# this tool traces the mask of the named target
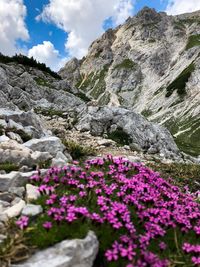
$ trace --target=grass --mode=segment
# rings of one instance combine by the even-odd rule
[[[200,189],[200,165],[194,164],[174,163],[169,164],[161,163],[158,159],[158,161],[147,164],[150,168],[154,170],[159,172],[163,178],[175,178],[171,180],[175,185],[180,186],[182,189],[184,186],[188,186],[191,192],[195,192]],[[199,183],[199,185],[196,184],[195,181]]]
[[[128,145],[130,144],[132,140],[131,139],[127,133],[125,132],[124,131],[121,127],[118,127],[115,131],[111,132],[110,132],[107,134],[108,138],[114,140],[117,144],[121,146]]]
[[[166,90],[167,90],[166,97],[170,97],[171,96],[173,92],[177,90],[177,92],[179,95],[180,96],[185,96],[186,94],[186,88],[185,90],[186,84],[191,76],[195,69],[195,66],[193,62],[188,66],[188,67],[184,69],[178,77],[170,84],[168,86]]]
[[[176,120],[170,120],[165,123],[165,126],[169,129],[173,136],[174,135],[181,131],[183,132],[178,135],[175,139],[174,139],[176,143],[180,150],[190,155],[195,157],[200,155],[200,138],[199,140],[200,132],[200,120],[198,117],[194,118],[190,117],[186,119]]]
[[[18,134],[21,138],[24,143],[32,139],[32,137],[27,133],[21,129],[18,129],[14,127],[10,128],[6,128],[6,132],[12,132]]]
[[[63,111],[61,110],[56,110],[52,108],[46,109],[48,108],[43,109],[45,108],[35,108],[34,111],[38,114],[40,114],[44,116],[47,116],[51,117],[56,116],[65,118],[66,116],[67,115],[63,115]]]
[[[200,46],[200,35],[193,35],[189,36],[187,45],[186,46],[186,50],[188,50],[194,47],[199,46]]]
[[[83,146],[74,141],[65,139],[64,141],[63,139],[63,144],[64,144],[68,152],[72,157],[75,160],[79,160],[84,158],[88,156],[92,156],[96,155],[96,153],[95,149],[90,146]]]
[[[85,102],[87,103],[88,102],[92,100],[84,93],[79,91],[77,94],[74,94]]]
[[[38,77],[34,78],[34,79],[39,86],[42,86],[52,88],[52,87],[47,80],[44,79],[39,77]]]
[[[3,163],[0,163],[0,170],[4,170],[7,174],[8,173],[12,171],[18,171],[19,170],[19,166],[15,164],[7,162]]]
[[[124,59],[121,63],[116,65],[114,68],[114,70],[117,69],[133,69],[133,71],[136,67],[136,63],[135,63],[131,60],[127,58],[128,59]]]

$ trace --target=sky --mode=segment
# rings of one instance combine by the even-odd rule
[[[130,16],[134,15],[145,6],[153,7],[158,11],[164,11],[172,15],[195,11],[200,9],[200,0],[0,0],[0,52],[10,56],[16,53],[21,53],[34,58],[40,62],[44,63],[56,72],[63,67],[67,60],[73,57],[81,58],[87,54],[87,50],[90,44],[106,30],[111,27],[115,27],[121,24]]]

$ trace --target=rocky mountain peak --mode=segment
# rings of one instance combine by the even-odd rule
[[[141,22],[147,24],[145,23],[150,23],[154,22],[155,23],[160,21],[162,16],[161,15],[160,13],[156,12],[157,11],[153,8],[150,8],[146,6],[147,7],[145,7],[141,10],[140,10],[136,16],[137,20],[139,20]]]

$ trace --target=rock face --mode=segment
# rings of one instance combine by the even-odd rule
[[[165,12],[158,13],[153,9],[145,8],[135,16],[127,20],[124,24],[113,30],[109,30],[91,44],[87,56],[81,60],[74,59],[68,62],[64,68],[60,71],[60,75],[68,80],[70,85],[74,86],[83,91],[89,96],[97,100],[99,104],[104,105],[118,106],[120,105],[133,108],[134,112],[141,113],[149,119],[166,126],[176,138],[178,145],[186,151],[194,155],[200,154],[200,121],[199,119],[200,113],[200,33],[199,28],[200,12],[196,12],[177,16],[167,16]]]
[[[98,251],[98,242],[96,237],[93,232],[89,232],[86,238],[82,240],[67,240],[60,243],[54,246],[43,251],[39,251],[28,260],[24,263],[17,265],[10,265],[13,267],[50,267],[48,266],[55,267],[92,267],[96,256]]]
[[[171,135],[167,129],[158,125],[159,124],[153,124],[149,122],[143,117],[128,109],[123,108],[111,107],[89,107],[87,111],[80,116],[79,122],[75,127],[80,131],[90,131],[92,135],[101,136],[107,133],[107,136],[117,140],[119,142],[132,146],[132,149],[146,152],[152,154],[163,154],[166,158],[181,157],[180,152],[175,143]]]
[[[37,69],[28,67],[18,64],[14,63],[6,64],[0,63],[0,108],[7,108],[15,111],[17,107],[22,110],[31,110],[33,107],[37,112],[44,110],[52,114],[52,111],[71,111],[78,112],[84,106],[84,102],[79,98],[74,95],[78,90],[71,88],[66,80],[58,80],[54,78],[48,74],[41,71]]]

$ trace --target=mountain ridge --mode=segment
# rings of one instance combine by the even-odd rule
[[[167,127],[175,137],[178,145],[185,151],[193,155],[199,155],[200,151],[200,142],[198,137],[200,134],[200,123],[199,119],[200,111],[200,34],[199,26],[200,20],[200,11],[192,13],[173,16],[169,16],[163,12],[159,13],[152,9],[146,7],[135,16],[127,19],[125,23],[119,26],[115,29],[110,29],[92,43],[89,48],[87,56],[80,60],[73,58],[58,72],[62,77],[67,79],[70,85],[85,93],[87,96],[97,100],[100,105],[119,106],[124,106],[130,108],[146,117],[151,121],[157,122]]]

